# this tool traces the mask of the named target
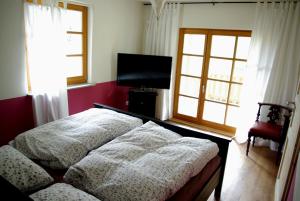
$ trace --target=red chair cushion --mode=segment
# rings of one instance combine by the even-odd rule
[[[282,126],[274,124],[263,122],[257,122],[250,128],[249,132],[249,135],[258,137],[262,137],[262,138],[274,140],[274,141],[278,142],[280,141],[280,137]]]

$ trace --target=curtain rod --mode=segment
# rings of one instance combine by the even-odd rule
[[[259,3],[265,3],[262,1],[208,1],[204,2],[181,2],[179,3],[183,5],[186,4],[214,4],[212,5],[219,4],[248,4],[257,3],[261,2]],[[144,5],[151,5],[151,3],[144,3]],[[266,3],[274,3],[274,1],[269,1]],[[282,3],[279,1],[275,1],[275,3]],[[297,0],[295,1],[293,2],[295,3],[300,2]],[[167,3],[171,3],[173,2],[169,2]],[[289,2],[291,1],[286,1]],[[176,3],[175,1],[174,3]]]

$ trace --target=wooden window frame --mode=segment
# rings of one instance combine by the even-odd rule
[[[221,131],[227,133],[227,135],[233,136],[237,128],[222,124],[216,123],[208,121],[202,119],[204,108],[204,101],[207,101],[205,97],[207,91],[202,89],[207,87],[207,80],[215,80],[208,77],[209,63],[210,58],[216,58],[230,60],[232,61],[232,65],[230,77],[230,81],[221,81],[230,83],[229,85],[227,101],[226,103],[223,102],[209,101],[223,104],[226,106],[224,122],[226,122],[228,107],[230,105],[228,100],[230,96],[231,86],[233,84],[242,84],[244,83],[233,82],[232,79],[234,69],[234,65],[235,61],[248,61],[245,59],[237,59],[236,56],[237,44],[238,36],[243,37],[251,37],[251,31],[243,30],[233,30],[211,29],[184,28],[181,28],[179,32],[179,38],[177,58],[176,80],[175,83],[174,98],[173,117],[175,121],[177,120],[185,122],[190,125],[197,125],[212,129]],[[178,104],[180,93],[180,77],[184,74],[181,74],[182,65],[182,61],[183,55],[190,55],[190,54],[183,54],[184,36],[186,34],[201,34],[205,35],[205,44],[203,56],[203,60],[200,86],[200,90],[198,100],[197,116],[195,118],[190,116],[185,115],[178,113]],[[234,36],[236,37],[235,40],[234,54],[232,58],[218,57],[210,55],[213,35]],[[200,57],[200,55],[191,55],[192,56],[196,56]],[[187,77],[193,77],[192,75]],[[236,107],[240,106],[232,105]],[[188,96],[182,95],[188,97]]]
[[[70,10],[74,10],[82,12],[82,32],[67,31],[66,35],[67,34],[81,34],[82,36],[82,54],[65,55],[68,57],[74,57],[81,56],[82,58],[82,69],[83,75],[81,76],[71,77],[67,77],[67,85],[71,85],[78,84],[87,83],[88,77],[88,8],[85,6],[69,3],[67,5],[67,9]],[[26,74],[28,82],[28,90],[31,91],[30,77],[29,70],[28,60],[26,59]],[[64,3],[59,1],[58,6],[62,8],[64,7]],[[44,0],[37,0],[37,4],[42,4]],[[34,3],[33,0],[26,0],[26,2],[30,3]],[[26,48],[26,57],[27,59],[27,46]]]
[[[88,8],[85,6],[78,5],[69,3],[68,5],[67,3],[67,9],[69,10],[73,10],[82,12],[82,32],[67,31],[67,34],[81,34],[82,36],[82,54],[70,54],[65,56],[70,57],[76,57],[81,56],[83,64],[82,65],[82,70],[83,74],[82,76],[70,77],[67,78],[67,84],[70,85],[85,83],[87,83],[87,78],[88,70],[87,65],[88,67],[88,46],[87,48],[88,40]]]

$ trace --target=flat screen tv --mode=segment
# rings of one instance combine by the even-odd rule
[[[150,55],[134,54],[118,53],[117,66],[117,83],[118,85],[135,87],[140,88],[149,88],[170,89],[170,81],[172,61],[172,57],[164,56],[156,56]]]

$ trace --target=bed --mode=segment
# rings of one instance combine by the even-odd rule
[[[141,119],[103,108],[101,109],[92,108],[85,111],[57,120],[43,125],[22,133],[15,138],[11,144],[28,157],[37,161],[43,165],[52,169],[66,169],[83,158],[90,151],[131,130],[136,127],[142,125]]]
[[[218,200],[220,197],[226,162],[228,147],[231,140],[227,138],[222,138],[215,136],[209,135],[192,130],[188,129],[155,119],[119,110],[114,108],[99,104],[94,104],[95,108],[102,109],[109,111],[116,112],[120,114],[128,115],[141,120],[145,123],[149,121],[173,132],[175,132],[185,137],[190,137],[210,140],[216,144],[218,148],[218,154],[212,158],[203,165],[204,167],[201,171],[196,174],[188,181],[183,184],[178,191],[172,192],[172,196],[167,199],[170,201],[174,201],[183,200],[187,201],[191,200],[207,200],[207,199],[215,189],[214,195]],[[64,175],[65,171],[60,172],[52,169],[46,168],[47,172],[52,176],[56,182],[62,182],[62,175]],[[88,156],[84,157],[79,163],[84,160],[94,152],[97,150],[94,146],[91,150],[95,150],[90,152]],[[108,144],[110,140],[115,141],[111,139],[100,146],[100,150]],[[65,178],[65,183],[71,183],[73,182]],[[123,135],[117,135],[112,137],[115,138],[123,137]],[[77,187],[82,190],[85,189],[75,184],[73,186]],[[68,165],[72,167],[77,165],[78,160],[76,163]],[[66,189],[69,189],[68,185]]]
[[[101,104],[96,103],[93,105],[97,108],[104,108],[109,109],[125,114],[136,117],[142,119],[144,123],[151,121],[169,130],[179,134],[185,137],[190,137],[210,140],[218,145],[219,150],[218,155],[208,162],[201,172],[192,178],[178,191],[174,195],[167,200],[172,201],[177,201],[181,200],[188,201],[202,201],[207,200],[214,190],[214,195],[217,201],[220,199],[225,169],[228,151],[230,141],[232,140],[230,138],[211,135],[205,134],[192,129],[188,129],[183,126],[176,125],[153,118],[148,117],[141,115],[128,112],[124,111]]]

